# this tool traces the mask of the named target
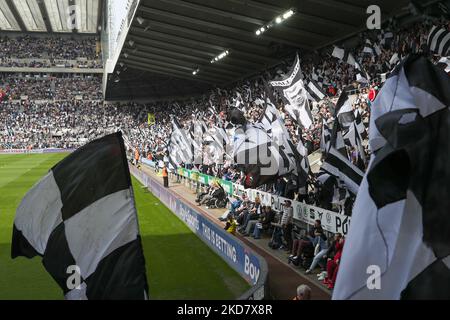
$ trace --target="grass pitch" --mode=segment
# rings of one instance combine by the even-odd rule
[[[138,182],[133,177],[133,183],[146,264],[150,298],[155,299],[234,299],[247,290],[249,286],[244,280],[194,234],[153,195],[143,190]],[[55,164],[66,156],[65,154],[30,154],[28,155],[0,155],[0,299],[63,299],[62,292],[44,268],[39,257],[28,259],[21,257],[12,260],[10,256],[10,247],[15,210],[26,192]]]

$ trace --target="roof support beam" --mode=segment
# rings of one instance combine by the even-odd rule
[[[163,62],[172,63],[176,65],[181,65],[191,67],[191,70],[195,70],[198,66],[201,70],[205,70],[221,74],[223,74],[235,77],[240,75],[242,71],[235,70],[237,71],[231,71],[228,69],[222,67],[224,66],[214,66],[214,64],[203,65],[199,65],[185,60],[186,59],[177,59],[169,57],[165,55],[155,54],[146,52],[140,56],[136,54],[132,54],[131,57],[132,58],[142,59],[144,61],[151,61],[148,63],[155,61],[159,61]]]
[[[228,32],[241,34],[247,36],[254,37],[254,30],[250,31],[220,24],[190,17],[169,12],[157,9],[150,8],[145,6],[141,6],[139,11],[152,15],[157,15],[163,17],[165,19],[176,20],[195,25],[202,27],[213,28],[219,30]],[[302,47],[300,43],[291,41],[286,39],[278,38],[265,35],[265,39],[278,43],[282,43],[294,47]]]
[[[180,78],[189,80],[193,81],[197,81],[211,84],[212,83],[222,83],[216,79],[210,79],[203,77],[198,74],[195,76],[180,72],[156,66],[152,66],[144,65],[140,63],[136,62],[128,62],[124,61],[125,64],[130,67],[136,69],[156,73],[165,75],[171,77],[176,78]]]
[[[75,4],[75,0],[69,0],[69,6],[75,6],[76,2]],[[74,33],[78,33],[78,31],[75,27],[72,31]],[[75,19],[81,19],[79,16],[78,18],[75,14]],[[76,21],[75,26],[78,24],[78,21]],[[64,24],[64,21],[63,22]]]
[[[167,47],[166,43],[162,45],[158,43],[158,47],[144,43],[138,43],[138,40],[135,39],[135,47],[138,49],[135,51],[131,48],[123,50],[130,56],[132,56],[138,53],[155,52],[162,53],[169,56],[183,57],[187,59],[194,60],[196,64],[202,65],[209,64],[214,55],[211,55],[207,57],[201,57],[191,52],[187,49],[183,47],[175,49],[172,47]],[[241,60],[238,56],[229,54],[231,55],[228,56],[220,62],[221,66],[225,65],[231,69],[236,70],[237,68],[243,70],[249,70],[253,67],[254,68],[260,68],[266,66],[267,64]]]
[[[204,62],[209,63],[211,59],[217,56],[221,52],[208,52],[205,50],[200,50],[183,46],[168,43],[163,41],[151,40],[140,38],[132,38],[135,43],[135,46],[139,46],[148,47],[156,47],[175,52],[182,53],[203,59]],[[260,67],[266,64],[258,63]],[[227,60],[232,57],[231,55],[226,58]],[[129,49],[132,54],[134,49]],[[248,63],[244,61],[243,63]]]
[[[187,75],[192,74],[192,71],[196,70],[194,68],[178,65],[176,65],[160,61],[157,61],[153,60],[150,62],[147,60],[134,57],[130,57],[125,60],[125,61],[142,63],[142,64],[147,65],[151,67],[155,66],[162,67],[172,70],[177,70],[181,72],[186,72]],[[234,76],[228,76],[216,73],[210,77],[208,76],[211,79],[220,79],[226,81],[227,81],[236,77]],[[204,69],[200,77],[204,77],[208,75],[207,74]]]
[[[220,16],[220,17],[232,19],[237,21],[244,22],[251,24],[255,26],[260,26],[265,25],[268,21],[263,20],[254,18],[240,14],[215,8],[210,7],[205,5],[200,5],[179,0],[158,0],[161,2],[182,7],[199,12],[203,12],[209,14]],[[329,38],[329,36],[309,31],[298,29],[292,28],[285,25],[280,25],[276,27],[286,32],[293,33],[301,34],[307,36],[314,37]],[[279,12],[280,15],[284,12]]]
[[[37,0],[42,16],[48,33],[53,33],[54,31],[50,22],[48,13],[47,8],[43,0]]]
[[[207,42],[186,38],[165,33],[157,31],[149,30],[145,32],[141,29],[132,27],[131,32],[131,37],[137,34],[138,38],[143,38],[152,41],[156,38],[160,39],[165,40],[164,39],[173,41],[175,43],[182,43],[188,46],[200,47],[204,47],[211,50],[215,52],[213,57],[217,56],[220,53],[228,49],[232,50],[234,54],[237,54],[242,57],[249,61],[263,61],[263,63],[271,63],[275,61],[274,59],[264,57],[264,56],[245,51],[240,50],[232,46],[222,46]],[[263,53],[263,51],[267,51],[266,47],[260,46],[254,51]]]
[[[98,3],[98,11],[97,24],[97,28],[96,33],[103,31],[102,28],[102,18],[104,17],[103,4],[103,0],[99,0]],[[105,18],[106,20],[106,17]]]
[[[135,26],[131,27],[131,31],[144,36],[150,34],[155,34],[167,36],[184,42],[188,41],[192,43],[194,42],[201,44],[212,46],[218,50],[228,49],[232,46],[240,51],[246,49],[250,51],[262,52],[263,53],[268,51],[266,45],[257,44],[253,44],[246,41],[215,35],[208,33],[187,28],[154,21],[149,22],[151,28],[147,31],[143,28]],[[151,27],[158,27],[172,31],[176,34],[182,33],[191,36],[188,38],[177,35],[153,28]],[[218,42],[226,43],[226,47],[218,46]],[[197,40],[201,38],[201,41]]]
[[[6,2],[12,13],[18,24],[21,29],[22,32],[27,32],[27,29],[24,22],[23,22],[22,18],[17,9],[17,8],[12,0],[6,0]]]
[[[332,20],[327,19],[317,16],[300,12],[297,11],[295,15],[297,18],[314,23],[319,23],[329,27],[331,25],[345,29],[350,29],[354,27],[354,26],[350,24]],[[289,8],[281,8],[270,4],[258,2],[254,0],[226,0],[228,1],[240,4],[249,6],[254,8],[268,11],[275,15],[282,13],[282,11]]]
[[[194,56],[163,49],[155,47],[137,45],[138,51],[132,52],[124,51],[123,54],[126,53],[130,56],[135,56],[145,58],[150,58],[154,55],[163,56],[170,58],[178,59],[182,59],[184,61],[189,61],[193,64],[202,65],[205,63],[205,59]],[[243,71],[252,71],[251,66],[258,67],[262,66],[259,64],[249,64],[243,65],[233,64],[234,60],[231,55],[225,60],[221,61],[220,67],[228,68],[226,70],[235,71],[239,73]]]

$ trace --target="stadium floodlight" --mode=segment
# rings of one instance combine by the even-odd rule
[[[195,76],[200,70],[198,67],[197,69],[192,72],[193,75]]]
[[[283,14],[283,19],[285,19],[285,20],[291,17],[294,13],[295,12],[291,9],[289,10]]]
[[[129,54],[128,56],[128,53],[125,52],[123,55],[124,55],[124,58],[128,58]]]
[[[133,47],[135,42],[133,40],[129,40],[128,43],[130,46],[131,47]]]
[[[270,28],[278,24],[280,24],[295,14],[295,10],[293,9],[289,9],[289,10],[285,12],[281,15],[279,15],[272,20],[266,24],[257,29],[255,32],[256,35],[259,36],[265,32]]]
[[[212,58],[211,63],[213,63],[223,59],[224,58],[229,54],[229,50],[225,50],[213,59]]]

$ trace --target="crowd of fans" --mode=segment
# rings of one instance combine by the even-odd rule
[[[102,68],[103,66],[101,60],[67,60],[45,59],[20,59],[4,58],[0,60],[0,67],[21,68],[81,68],[85,69],[90,68]]]
[[[89,60],[95,60],[101,58],[101,53],[97,51],[97,46],[98,38],[93,37],[85,38],[70,38],[58,36],[38,37],[28,35],[16,37],[0,36],[0,59],[21,58],[45,58],[54,59],[75,60],[79,58],[85,58]]]
[[[73,77],[67,78],[50,77],[44,78],[19,77],[13,75],[6,74],[0,77],[0,88],[4,91],[6,96],[2,99],[11,101],[18,100],[25,96],[29,101],[40,100],[69,100],[74,99],[78,96],[86,100],[97,100],[102,99],[101,84],[101,78],[97,76],[82,78],[77,78]]]

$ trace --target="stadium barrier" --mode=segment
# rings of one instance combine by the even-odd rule
[[[131,165],[130,166],[130,171],[134,177],[144,185],[153,194],[158,198],[204,242],[226,262],[231,267],[239,273],[252,287],[239,298],[241,300],[261,300],[268,297],[268,268],[265,260],[236,237],[230,234],[218,225],[208,219],[194,207],[190,205],[169,189],[165,188],[155,179],[144,172]]]
[[[333,234],[339,233],[346,235],[349,229],[351,218],[352,217],[315,206],[309,205],[305,203],[288,199],[268,192],[264,192],[260,190],[252,189],[245,189],[244,186],[221,179],[203,174],[187,169],[180,168],[171,175],[177,175],[184,180],[184,184],[192,189],[196,189],[201,185],[205,186],[214,181],[218,182],[223,186],[225,191],[231,196],[241,196],[245,193],[250,200],[254,201],[257,196],[260,198],[262,205],[271,206],[274,211],[282,212],[285,200],[291,201],[293,209],[293,218],[298,224],[308,231],[314,224],[316,220],[320,220],[324,230]],[[154,162],[152,169],[157,165]],[[148,165],[148,162],[143,162]]]
[[[73,152],[75,149],[54,148],[48,148],[46,149],[8,149],[0,150],[0,154],[34,154],[53,153]]]

